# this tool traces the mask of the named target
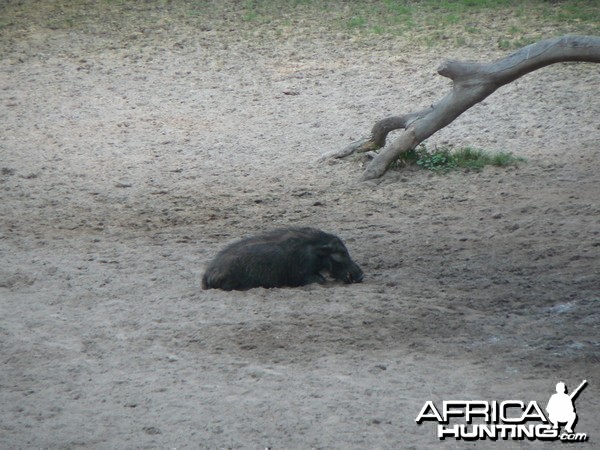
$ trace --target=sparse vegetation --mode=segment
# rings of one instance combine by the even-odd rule
[[[468,47],[491,44],[502,50],[514,49],[548,36],[570,33],[600,35],[600,9],[596,0],[555,1],[531,0],[522,1],[514,0],[425,0],[417,2],[402,0],[375,1],[371,0],[346,2],[307,0],[252,0],[215,2],[191,0],[183,1],[128,2],[123,0],[102,0],[95,2],[76,0],[68,2],[51,0],[43,2],[17,2],[1,7],[0,29],[4,32],[28,26],[40,26],[55,30],[64,29],[77,29],[94,31],[101,22],[105,29],[126,30],[132,22],[140,25],[139,17],[143,17],[149,27],[167,27],[176,21],[178,27],[185,25],[201,29],[218,29],[223,23],[234,24],[234,30],[242,36],[255,31],[258,26],[265,25],[277,36],[286,36],[293,27],[315,32],[326,30],[358,36],[364,39],[378,38],[384,35],[402,37],[414,45],[434,46],[443,44],[461,47]]]
[[[556,35],[569,33],[596,34],[600,33],[600,11],[596,0],[563,1],[550,2],[541,0],[520,1],[516,0],[425,0],[418,2],[401,0],[337,2],[329,1],[321,2],[314,0],[272,0],[263,2],[247,1],[243,4],[243,15],[258,24],[265,23],[276,25],[285,17],[300,15],[314,19],[311,23],[316,27],[325,26],[330,29],[367,37],[385,35],[402,36],[418,44],[433,46],[443,43],[459,46],[473,46],[481,39],[491,38],[501,50],[515,49],[548,36],[549,30]]]
[[[434,172],[446,172],[455,169],[465,169],[478,171],[487,166],[505,167],[510,166],[515,166],[526,159],[514,156],[511,152],[489,152],[481,149],[477,149],[470,147],[459,148],[454,150],[449,147],[436,147],[431,150],[425,144],[421,144],[415,149],[405,154],[402,159],[396,163],[395,168],[400,168],[409,165],[415,165]]]

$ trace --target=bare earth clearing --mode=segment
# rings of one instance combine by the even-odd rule
[[[558,380],[573,389],[585,378],[589,384],[577,400],[578,432],[586,432],[591,440],[568,448],[598,448],[600,407],[600,203],[599,162],[600,72],[597,64],[552,65],[506,86],[428,141],[511,151],[528,159],[520,167],[438,175],[415,169],[389,173],[377,183],[358,183],[363,168],[358,160],[316,164],[317,157],[365,136],[376,119],[425,107],[445,93],[449,82],[434,72],[443,57],[488,61],[506,54],[493,47],[416,49],[399,38],[362,39],[299,25],[287,35],[269,35],[267,30],[235,35],[232,24],[200,30],[172,27],[103,32],[101,22],[95,30],[78,31],[31,26],[2,39],[0,69],[1,132],[0,149],[0,448],[267,447],[326,448],[547,447],[540,441],[438,441],[433,424],[415,425],[415,418],[426,400],[535,400],[545,406]],[[341,236],[366,275],[363,284],[230,292],[200,290],[200,277],[207,262],[225,244],[239,237],[286,225],[312,225]]]

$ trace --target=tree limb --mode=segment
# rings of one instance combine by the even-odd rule
[[[362,180],[372,179],[382,176],[391,164],[403,153],[412,149],[436,132],[449,124],[465,111],[483,100],[499,88],[530,72],[555,63],[573,61],[600,63],[600,37],[588,36],[563,36],[556,38],[543,40],[522,48],[508,56],[490,63],[479,63],[450,60],[443,62],[437,70],[440,75],[449,78],[453,81],[453,89],[439,101],[430,107],[414,113],[382,119],[373,126],[369,139],[351,144],[342,151],[329,154],[324,156],[339,158],[348,156],[353,153],[379,149],[385,146],[387,135],[397,128],[406,130],[392,143],[381,151],[370,163],[363,174]]]

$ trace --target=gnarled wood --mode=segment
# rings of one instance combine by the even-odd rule
[[[385,146],[387,135],[394,129],[406,129],[397,139],[379,153],[370,163],[363,174],[363,180],[377,178],[384,174],[388,168],[402,153],[412,149],[436,132],[449,124],[465,111],[483,100],[500,87],[528,73],[549,65],[561,62],[575,61],[600,63],[600,37],[588,36],[565,36],[537,42],[527,46],[502,59],[489,63],[480,63],[449,60],[441,64],[438,70],[439,74],[453,80],[453,89],[439,101],[430,107],[414,113],[386,118],[377,122],[372,129],[370,139],[356,142],[341,151],[332,153],[324,157],[342,158],[358,152],[364,152],[379,149]]]

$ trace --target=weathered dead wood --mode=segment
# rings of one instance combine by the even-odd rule
[[[370,163],[363,174],[363,180],[380,177],[401,154],[412,149],[436,132],[449,124],[465,111],[483,100],[500,87],[528,73],[549,65],[561,62],[576,61],[600,63],[600,37],[588,36],[565,36],[537,42],[527,46],[502,59],[489,63],[480,63],[449,60],[442,63],[438,69],[438,74],[451,79],[453,83],[452,90],[434,105],[414,113],[386,118],[375,123],[369,139],[355,142],[340,151],[327,154],[322,158],[341,158],[357,153],[376,150],[385,146],[387,135],[394,129],[405,129],[404,133],[382,150]]]

